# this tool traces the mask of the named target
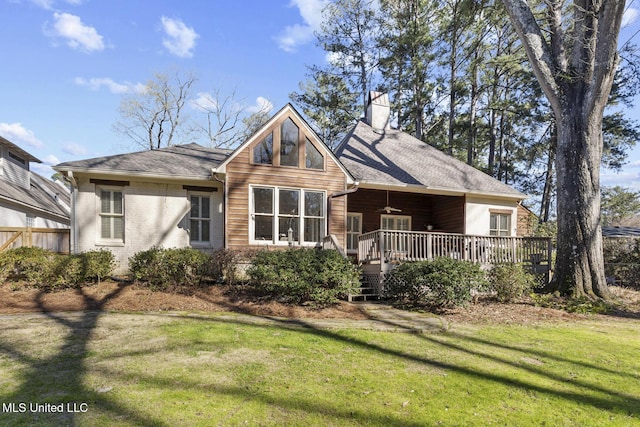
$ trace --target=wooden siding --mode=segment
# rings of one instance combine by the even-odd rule
[[[433,213],[434,229],[445,231],[449,233],[465,233],[465,201],[464,197],[438,196],[434,196],[433,207]]]
[[[401,210],[401,212],[390,212],[391,215],[411,216],[411,231],[426,231],[429,224],[436,230],[454,233],[462,233],[464,229],[464,198],[389,191],[388,202],[387,201],[387,192],[383,190],[359,189],[358,191],[348,196],[348,212],[363,213],[363,233],[374,231],[381,228],[381,215],[387,213],[378,211],[387,205]]]
[[[294,114],[283,117],[261,132],[256,139],[254,144],[248,145],[232,159],[226,167],[226,248],[249,248],[249,185],[273,186],[325,191],[327,198],[333,194],[346,189],[347,177],[339,165],[331,158],[324,145],[313,135],[306,135],[301,121]],[[279,140],[281,123],[290,117],[299,129],[300,156],[299,167],[277,166],[279,158]],[[336,235],[339,243],[344,246],[346,238],[345,224],[346,216],[344,196],[335,198],[330,202],[331,210],[328,214],[329,232]],[[253,147],[271,132],[273,132],[274,142],[274,165],[253,164]],[[304,146],[308,137],[324,158],[324,170],[304,169]]]
[[[533,231],[536,218],[535,214],[523,206],[518,204],[517,211],[517,236],[533,236]]]

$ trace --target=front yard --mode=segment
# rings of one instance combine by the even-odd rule
[[[271,319],[268,324],[255,324],[239,314],[205,312],[142,313],[99,311],[110,306],[96,301],[117,301],[116,294],[80,296],[80,300],[94,300],[94,310],[70,313],[57,312],[4,315],[0,319],[0,425],[172,426],[211,425],[567,425],[640,425],[640,321],[637,316],[629,318],[597,315],[579,316],[542,308],[529,323],[514,313],[527,311],[531,317],[537,312],[527,305],[476,305],[479,315],[473,316],[474,307],[446,316],[449,327],[437,333],[414,334],[385,332],[356,328],[320,329],[308,320],[291,321]],[[234,302],[246,312],[259,304]],[[40,304],[47,305],[47,295],[40,295]],[[356,311],[346,317],[358,318]]]

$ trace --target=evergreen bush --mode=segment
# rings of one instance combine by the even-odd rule
[[[472,300],[472,290],[485,290],[488,284],[486,277],[479,264],[447,258],[438,258],[432,261],[426,261],[405,263],[392,270],[385,280],[384,297],[399,303],[411,306],[426,306],[437,309],[442,309],[465,305]]]
[[[336,303],[340,297],[344,297],[358,287],[360,274],[358,268],[352,264],[350,260],[343,257],[336,251],[310,248],[300,248],[281,251],[261,251],[256,254],[246,273],[250,280],[249,284],[258,290],[281,301],[296,304],[308,304],[323,306]]]
[[[497,300],[501,302],[512,302],[522,297],[531,293],[537,285],[535,277],[524,268],[521,264],[510,263],[496,264],[488,271],[488,278],[490,285],[490,290],[495,292]]]
[[[171,288],[184,286],[191,287],[200,285],[205,277],[211,257],[199,250],[187,247],[166,249],[159,247],[153,247],[147,250],[139,252],[129,259],[129,267],[132,278],[139,283],[148,285],[153,290],[166,290]]]

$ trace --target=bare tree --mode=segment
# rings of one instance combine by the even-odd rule
[[[594,298],[611,298],[605,281],[602,246],[600,206],[600,167],[603,148],[602,125],[604,111],[619,60],[617,49],[618,37],[626,0],[574,0],[566,8],[564,0],[547,0],[536,4],[536,12],[543,11],[537,18],[527,0],[502,0],[524,46],[535,74],[553,109],[557,125],[556,165],[558,197],[558,244],[555,271],[549,290],[556,290],[566,295]]]
[[[173,145],[176,137],[182,129],[187,129],[184,125],[183,109],[190,95],[190,89],[197,79],[192,75],[181,76],[178,71],[173,75],[156,73],[153,79],[149,81],[141,92],[128,95],[122,99],[119,110],[121,119],[114,126],[115,130],[131,139],[134,143],[148,150],[152,150]]]
[[[242,119],[247,109],[245,106],[236,99],[236,91],[234,90],[231,95],[222,98],[219,90],[215,90],[213,94],[205,93],[200,93],[196,99],[191,102],[193,107],[197,110],[202,112],[206,117],[204,124],[197,121],[195,131],[198,133],[205,134],[209,140],[212,147],[223,147],[228,148],[238,143],[245,133],[245,127]]]

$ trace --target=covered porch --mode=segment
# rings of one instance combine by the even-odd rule
[[[349,296],[349,300],[356,298],[376,298],[381,294],[385,275],[398,265],[405,262],[426,261],[441,257],[445,257],[478,263],[487,267],[500,263],[518,263],[526,265],[533,273],[543,275],[546,282],[551,269],[552,242],[550,238],[526,237],[482,236],[452,233],[408,231],[377,230],[359,235],[358,240],[357,260],[363,269],[363,283],[359,294]]]

